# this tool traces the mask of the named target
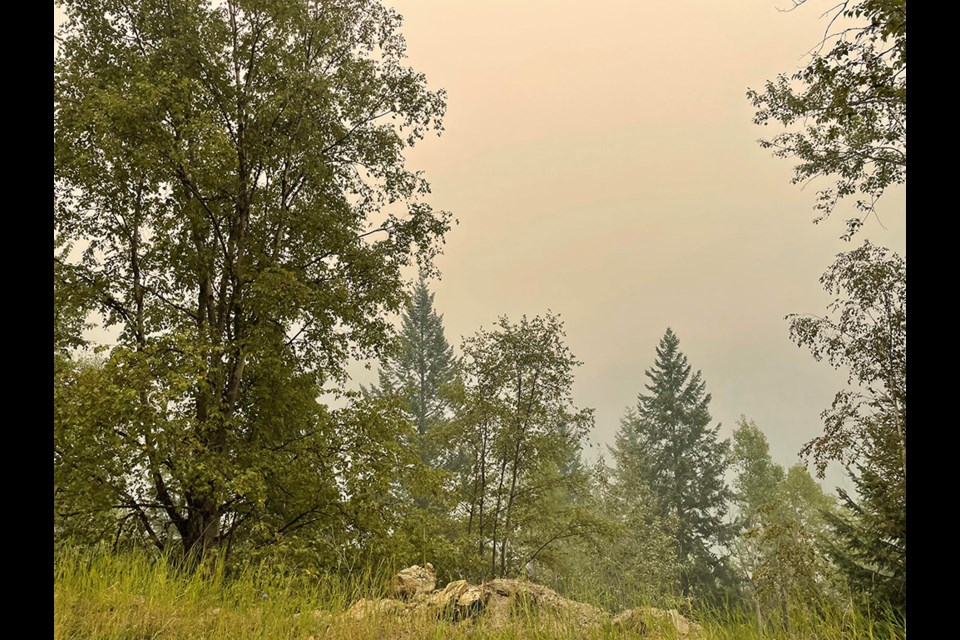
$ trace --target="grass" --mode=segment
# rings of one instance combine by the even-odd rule
[[[517,616],[508,626],[496,627],[482,621],[453,624],[423,617],[400,620],[389,616],[359,621],[343,614],[358,597],[380,598],[385,576],[369,572],[346,578],[339,576],[285,577],[266,567],[251,567],[227,576],[222,565],[214,563],[201,572],[185,573],[168,560],[135,553],[119,554],[65,551],[54,555],[54,640],[80,639],[129,640],[219,639],[364,640],[415,639],[446,640],[515,640],[561,638],[601,640],[641,637],[609,626],[587,631],[559,620],[547,624],[535,613]],[[800,609],[791,614],[791,630],[759,630],[755,619],[738,612],[700,612],[704,640],[875,640],[906,637],[905,627],[856,613],[851,608],[817,615]]]

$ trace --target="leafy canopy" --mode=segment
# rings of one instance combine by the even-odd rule
[[[838,490],[847,513],[834,514],[828,518],[836,537],[829,554],[844,571],[851,585],[869,596],[874,605],[892,605],[899,610],[906,607],[906,394],[906,267],[904,258],[866,241],[858,249],[840,254],[821,279],[825,289],[835,296],[826,316],[791,315],[791,335],[797,344],[808,348],[817,360],[826,359],[832,366],[848,370],[848,387],[837,392],[831,407],[823,412],[824,433],[806,445],[802,452],[812,457],[821,476],[828,462],[835,459],[845,466],[859,495]]]
[[[824,38],[812,53],[806,66],[788,77],[782,74],[773,81],[767,81],[762,91],[748,90],[747,95],[756,109],[754,121],[758,125],[781,124],[785,130],[759,143],[762,147],[773,151],[775,157],[795,159],[793,183],[802,183],[818,177],[833,178],[833,185],[818,192],[817,223],[830,215],[840,200],[855,195],[860,215],[847,221],[846,238],[850,238],[875,209],[876,202],[890,185],[903,184],[906,173],[906,0],[844,0],[827,11],[831,16]],[[806,0],[794,0],[794,9],[804,4]]]
[[[399,15],[376,0],[226,0],[146,0],[134,5],[116,0],[62,0],[67,19],[59,35],[54,76],[55,259],[59,298],[67,302],[59,327],[76,331],[76,310],[87,305],[120,334],[105,366],[102,406],[68,406],[58,424],[57,465],[96,477],[100,461],[73,447],[83,436],[106,439],[120,466],[96,485],[113,497],[101,503],[138,524],[140,533],[159,547],[201,552],[255,532],[263,542],[310,522],[317,513],[340,514],[347,522],[336,527],[361,540],[370,527],[342,503],[373,494],[336,488],[344,472],[368,479],[391,466],[364,456],[361,432],[379,441],[404,427],[388,416],[379,426],[369,404],[329,413],[315,401],[324,383],[344,381],[347,358],[380,354],[391,332],[387,317],[402,306],[401,270],[416,258],[428,272],[450,218],[422,201],[429,185],[404,163],[404,150],[432,131],[440,131],[444,93],[428,90],[424,76],[405,65]],[[82,485],[60,485],[60,494],[82,498]]]
[[[573,369],[580,365],[564,342],[563,324],[558,316],[549,314],[513,322],[502,316],[492,330],[481,330],[463,342],[465,390],[457,421],[460,428],[462,469],[461,485],[465,503],[468,536],[473,537],[487,575],[501,576],[515,574],[528,564],[550,555],[551,547],[559,540],[588,533],[592,526],[590,516],[580,505],[589,488],[589,475],[578,462],[582,442],[593,423],[593,410],[576,408],[572,402]]]

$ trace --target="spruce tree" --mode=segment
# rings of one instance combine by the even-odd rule
[[[393,395],[399,397],[410,416],[421,439],[443,418],[450,404],[449,386],[456,382],[458,365],[451,346],[445,338],[441,316],[434,309],[434,294],[430,292],[421,276],[406,304],[402,318],[402,327],[394,348],[383,361],[379,374],[379,387],[374,390],[374,395]]]
[[[731,493],[723,478],[728,465],[729,442],[718,438],[719,425],[710,428],[711,418],[708,407],[711,397],[705,390],[705,384],[700,371],[692,374],[686,357],[679,349],[679,340],[669,327],[656,350],[656,361],[653,367],[645,372],[650,382],[646,386],[649,394],[639,393],[636,409],[627,412],[613,450],[619,474],[639,473],[657,504],[660,516],[674,522],[673,537],[679,563],[677,582],[680,593],[686,597],[695,592],[702,597],[716,595],[731,581],[727,559],[716,555],[731,542],[733,528],[725,519]]]

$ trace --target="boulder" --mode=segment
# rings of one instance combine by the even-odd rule
[[[601,624],[609,618],[608,614],[601,609],[592,605],[571,600],[565,598],[550,588],[534,583],[520,580],[506,579],[497,579],[486,584],[492,591],[499,596],[511,598],[515,601],[514,608],[524,608],[537,611],[545,610],[569,619],[579,626],[593,626]]]
[[[391,616],[397,617],[401,616],[407,612],[408,608],[404,603],[398,600],[386,598],[376,600],[372,600],[361,598],[351,606],[347,613],[348,616],[356,620],[364,620],[372,617]]]
[[[471,585],[465,580],[458,580],[450,583],[443,589],[435,592],[424,599],[421,606],[429,607],[435,609],[437,617],[453,620],[458,620],[475,617],[482,612],[490,596],[490,591],[480,586]]]
[[[390,597],[402,600],[409,600],[429,594],[434,591],[436,584],[436,575],[432,564],[426,563],[425,567],[414,565],[400,571],[393,577],[388,585],[387,593]]]
[[[356,620],[364,620],[376,616],[409,617],[422,615],[452,622],[482,621],[485,626],[502,629],[515,622],[542,627],[549,632],[563,635],[572,629],[586,631],[612,626],[648,638],[675,638],[679,640],[692,640],[701,636],[702,628],[673,609],[666,610],[649,607],[626,610],[614,617],[598,607],[565,598],[550,588],[524,580],[497,579],[474,586],[465,580],[452,581],[442,589],[435,590],[436,578],[433,566],[428,563],[424,568],[417,565],[402,570],[392,578],[388,586],[388,594],[392,597],[376,600],[360,599],[344,614]]]

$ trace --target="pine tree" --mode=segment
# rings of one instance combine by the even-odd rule
[[[657,358],[653,368],[646,371],[648,395],[640,393],[635,410],[629,411],[622,422],[614,449],[614,457],[618,464],[617,474],[626,475],[634,468],[649,488],[662,518],[673,519],[675,527],[673,534],[679,565],[677,580],[680,593],[685,597],[696,591],[699,596],[716,595],[731,579],[726,559],[717,555],[731,540],[734,527],[724,521],[731,492],[723,479],[728,463],[729,442],[718,439],[719,425],[710,429],[711,418],[708,408],[711,397],[706,391],[700,370],[693,374],[675,334],[668,328],[656,350]]]
[[[402,319],[402,328],[395,347],[385,359],[379,372],[379,387],[373,390],[374,395],[395,395],[401,399],[412,420],[421,439],[443,418],[450,405],[449,387],[457,380],[458,364],[451,347],[444,335],[442,316],[437,314],[434,308],[434,294],[428,290],[425,280],[420,277],[405,307]]]

